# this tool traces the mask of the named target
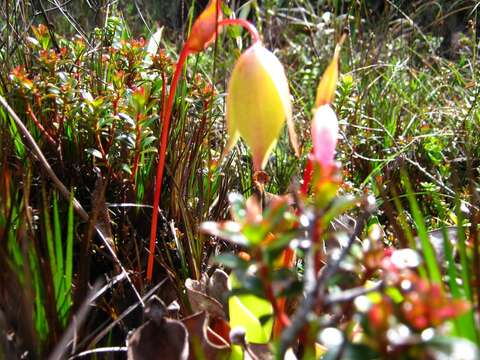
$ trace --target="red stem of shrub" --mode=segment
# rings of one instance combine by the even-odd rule
[[[136,189],[135,180],[135,179],[137,171],[140,158],[141,148],[141,137],[142,133],[141,120],[141,115],[137,113],[136,118],[136,134],[135,153],[134,162],[133,164],[131,176],[131,180],[135,187]]]
[[[284,298],[277,299],[274,294],[274,293],[268,274],[269,269],[265,266],[262,266],[260,273],[263,283],[266,298],[271,304],[273,309],[274,315],[274,326],[273,333],[275,338],[280,335],[283,328],[290,325],[290,321],[285,311],[285,301],[280,301],[286,299]]]
[[[50,135],[37,118],[29,104],[27,107],[26,111],[27,113],[35,124],[36,126],[45,138],[55,147],[57,146],[56,142]]]

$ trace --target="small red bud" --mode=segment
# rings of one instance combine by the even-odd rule
[[[195,53],[199,52],[208,47],[215,38],[217,31],[217,24],[222,19],[221,0],[210,0],[208,5],[195,21],[192,27],[191,33],[185,45],[185,46],[190,52]]]

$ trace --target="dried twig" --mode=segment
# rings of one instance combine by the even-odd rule
[[[327,306],[344,302],[348,302],[353,300],[359,296],[364,295],[381,290],[384,286],[383,281],[380,281],[373,286],[368,288],[363,286],[350,289],[343,291],[339,294],[328,296],[323,303]]]
[[[84,351],[73,356],[69,358],[69,360],[78,358],[86,356],[90,356],[101,353],[123,352],[127,352],[128,348],[126,347],[105,347],[101,348],[98,348]]]
[[[109,324],[89,342],[85,341],[83,342],[88,344],[89,346],[93,346],[99,342],[104,337],[118,324],[127,316],[134,310],[137,308],[140,303],[136,302],[130,306],[111,323]],[[142,299],[144,303],[161,287],[166,283],[167,279],[164,279],[147,292]]]
[[[89,41],[88,40],[87,35],[80,26],[75,20],[64,8],[65,5],[58,2],[58,0],[52,0],[58,9],[70,24],[89,46],[91,45]]]
[[[69,345],[73,340],[75,334],[85,320],[87,315],[89,311],[90,305],[92,303],[96,293],[97,293],[101,286],[100,280],[99,282],[98,280],[89,293],[86,299],[77,312],[74,316],[73,319],[60,340],[53,351],[48,360],[59,360],[64,358],[64,355]]]
[[[54,27],[50,20],[49,19],[41,0],[37,0],[36,3],[38,7],[40,10],[39,14],[41,14],[47,26],[48,31],[53,45],[57,52],[60,52],[60,48],[56,39],[54,31]]]

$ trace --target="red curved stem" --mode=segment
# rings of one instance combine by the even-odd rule
[[[162,128],[159,155],[159,161],[156,174],[154,200],[152,214],[152,218],[150,236],[149,253],[146,277],[148,281],[151,281],[153,272],[154,258],[158,217],[158,210],[160,201],[160,197],[162,189],[162,184],[165,162],[168,135],[169,131],[170,119],[173,105],[173,101],[175,97],[176,90],[183,66],[190,52],[189,48],[185,47],[181,51],[179,59],[176,65],[175,72],[171,84],[165,113],[162,110],[163,116],[162,120],[161,118]]]
[[[244,27],[250,34],[254,43],[260,41],[260,37],[258,32],[254,25],[251,23],[243,19],[224,19],[220,21],[219,20],[218,25],[219,27],[229,25],[238,25]]]

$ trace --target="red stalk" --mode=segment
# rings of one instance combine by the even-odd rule
[[[159,162],[157,168],[154,198],[150,236],[149,253],[146,276],[147,281],[151,281],[153,272],[154,256],[156,238],[156,234],[158,218],[158,210],[160,199],[165,162],[167,140],[169,129],[171,113],[176,89],[184,63],[191,52],[187,41],[180,54],[172,80],[165,112],[162,111],[162,119],[161,117],[162,129],[159,153]],[[218,26],[237,25],[244,27],[251,35],[254,43],[260,41],[260,37],[256,28],[248,21],[241,19],[224,19],[218,22]]]
[[[151,281],[153,272],[155,246],[158,217],[158,209],[160,201],[160,196],[162,189],[162,183],[165,163],[167,140],[174,97],[183,66],[190,52],[188,48],[184,47],[181,51],[179,59],[176,65],[175,72],[171,84],[166,109],[161,120],[162,128],[159,156],[159,162],[157,168],[155,188],[152,218],[150,237],[149,252],[146,277],[149,282]]]
[[[260,37],[258,32],[256,28],[249,22],[243,19],[224,19],[220,21],[219,20],[218,25],[219,27],[229,25],[236,25],[241,26],[247,30],[251,36],[252,38],[253,43],[260,41]]]

